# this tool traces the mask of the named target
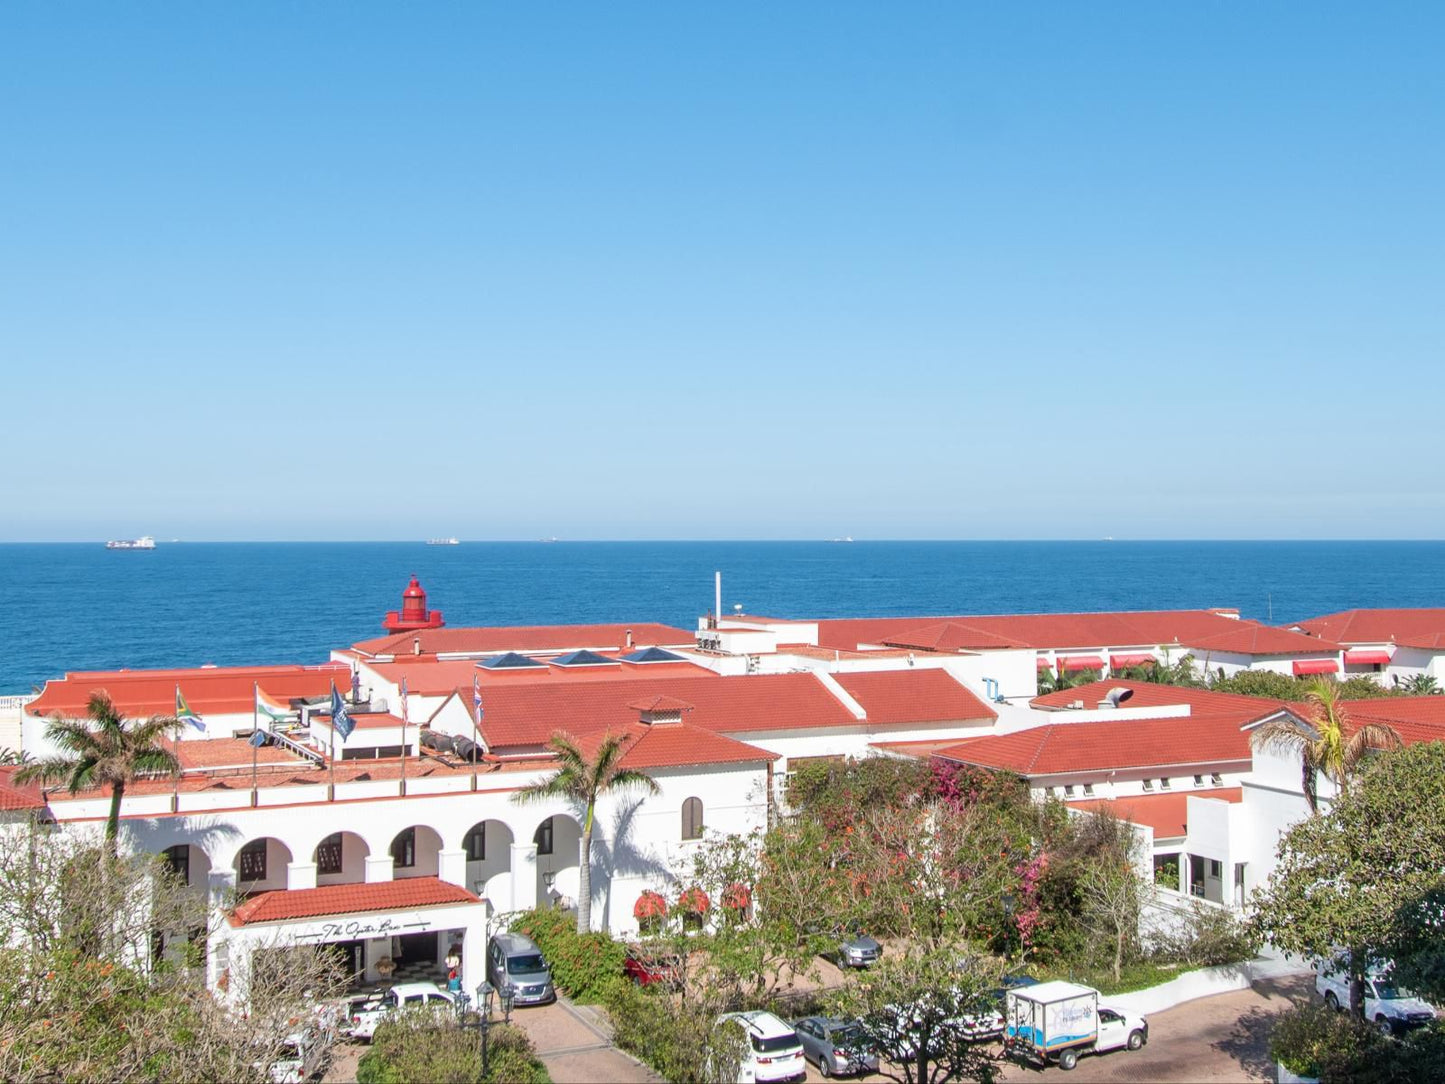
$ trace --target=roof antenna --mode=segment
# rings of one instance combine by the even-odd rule
[[[1268,623],[1272,624],[1272,593],[1267,593],[1267,619]]]

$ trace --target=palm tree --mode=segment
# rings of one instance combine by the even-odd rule
[[[182,724],[173,716],[155,716],[140,722],[127,720],[116,708],[107,692],[95,691],[88,699],[85,719],[50,718],[46,731],[47,739],[63,750],[62,754],[27,763],[14,774],[18,782],[38,781],[45,783],[64,780],[71,794],[89,787],[111,786],[111,804],[104,832],[110,856],[116,856],[121,805],[127,785],[145,774],[175,774],[180,770],[176,755],[161,744],[162,739],[173,736]]]
[[[1067,671],[1061,667],[1056,671],[1046,667],[1038,672],[1038,695],[1044,695],[1069,689],[1094,682],[1099,680],[1099,671],[1095,669]]]
[[[562,731],[552,734],[549,745],[560,763],[551,775],[522,789],[513,796],[517,802],[538,802],[561,798],[572,801],[585,808],[579,860],[579,889],[577,905],[577,932],[590,933],[591,882],[590,877],[590,855],[596,803],[606,793],[639,787],[649,794],[661,793],[658,785],[644,772],[619,766],[630,736],[606,733],[589,759],[573,736]]]
[[[1298,750],[1301,756],[1303,791],[1312,814],[1317,814],[1317,775],[1322,773],[1332,780],[1343,794],[1347,790],[1362,760],[1371,752],[1398,749],[1402,744],[1399,734],[1389,725],[1370,723],[1352,725],[1347,708],[1338,700],[1338,688],[1332,680],[1316,679],[1306,683],[1307,727],[1290,717],[1275,718],[1265,723],[1254,732],[1252,743],[1258,749]]]
[[[1415,696],[1440,695],[1442,691],[1435,677],[1428,674],[1418,673],[1403,681],[1397,676],[1395,680],[1396,687],[1402,690],[1406,695]]]

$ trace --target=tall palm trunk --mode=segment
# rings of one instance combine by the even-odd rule
[[[111,858],[117,857],[118,849],[118,835],[121,809],[125,786],[124,782],[118,781],[112,785],[112,795],[108,817],[106,822],[105,833],[106,845]]]
[[[590,932],[591,887],[590,856],[594,819],[595,803],[589,803],[580,843],[579,860],[579,884],[577,906],[577,932],[582,935]]]

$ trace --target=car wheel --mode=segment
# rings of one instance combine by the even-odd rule
[[[1127,1042],[1127,1046],[1130,1051],[1138,1051],[1144,1044],[1144,1037],[1142,1032],[1136,1029],[1130,1032]]]
[[[1339,1011],[1340,1007],[1338,999],[1333,991],[1327,991],[1324,996],[1325,1004],[1333,1011]]]
[[[830,1060],[826,1055],[819,1058],[818,1069],[820,1076],[826,1079],[833,1075],[833,1070],[830,1065]]]
[[[1060,1068],[1065,1071],[1071,1071],[1077,1066],[1078,1054],[1073,1049],[1066,1049],[1059,1055],[1058,1062]]]
[[[1375,1019],[1376,1026],[1381,1033],[1386,1036],[1391,1036],[1393,1033],[1393,1027],[1390,1019],[1381,1013]]]

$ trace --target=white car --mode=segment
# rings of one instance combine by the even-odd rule
[[[1372,971],[1364,980],[1364,1016],[1386,1034],[1395,1034],[1431,1023],[1436,1017],[1435,1009],[1408,991],[1395,986],[1393,982],[1378,971]],[[1316,965],[1316,989],[1331,1009],[1338,1010],[1350,1004],[1350,979],[1347,957],[1330,961],[1318,961]]]
[[[733,1020],[743,1027],[749,1040],[749,1049],[741,1064],[738,1078],[739,1084],[746,1084],[805,1079],[807,1066],[802,1044],[794,1028],[772,1013],[763,1010],[726,1014],[718,1018],[718,1025]]]
[[[349,1011],[349,1027],[347,1034],[354,1039],[372,1040],[377,1028],[387,1015],[407,1008],[453,1006],[454,995],[438,988],[435,984],[418,982],[394,985],[383,995],[352,1002]]]

